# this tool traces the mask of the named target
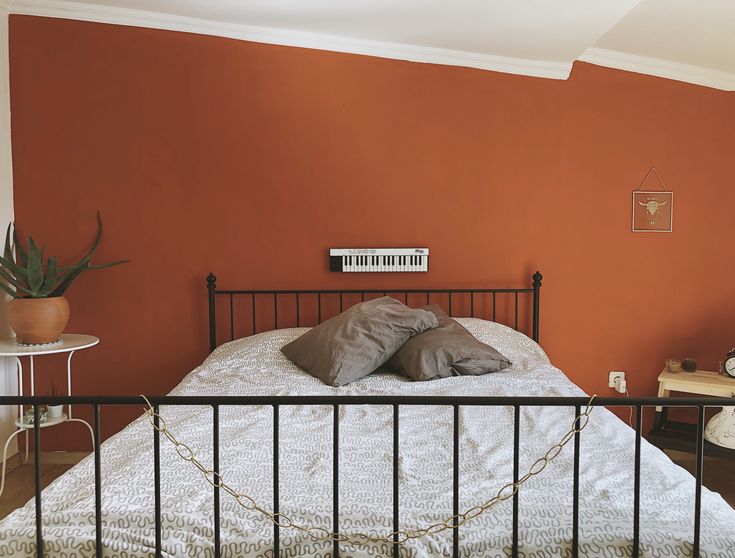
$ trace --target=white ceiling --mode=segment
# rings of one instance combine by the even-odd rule
[[[178,30],[272,43],[419,61],[472,67],[565,80],[575,59],[735,91],[735,0],[74,0],[0,0],[11,12]]]

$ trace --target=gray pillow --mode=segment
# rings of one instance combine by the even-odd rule
[[[451,318],[437,305],[430,305],[423,308],[434,314],[440,326],[410,338],[397,353],[391,357],[384,367],[389,370],[394,371],[415,380],[426,380],[461,375],[479,375],[504,369],[512,365],[508,359],[492,347],[479,341],[460,324]]]
[[[421,309],[412,309],[389,296],[360,303],[313,328],[281,349],[289,359],[315,377],[332,386],[341,386],[366,376],[383,365],[411,336],[439,325],[436,316],[431,312]]]

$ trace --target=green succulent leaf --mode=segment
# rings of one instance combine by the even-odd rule
[[[74,280],[82,273],[87,270],[89,265],[87,261],[74,269],[68,272],[60,282],[48,296],[51,297],[62,296]]]
[[[17,232],[14,228],[13,233],[13,241],[17,256],[17,261],[19,265],[25,268],[28,264],[28,257],[26,252],[22,244],[17,236]]]
[[[46,277],[45,277],[42,291],[44,296],[48,296],[49,293],[53,291],[59,281],[57,265],[57,261],[55,257],[49,257],[47,264]]]
[[[11,234],[12,222],[8,226],[6,233],[4,251],[4,258],[8,260],[14,260],[11,245]]]
[[[20,298],[17,292],[13,291],[9,286],[4,283],[0,281],[0,288],[13,298]]]
[[[10,286],[14,287],[17,293],[24,293],[32,296],[34,293],[30,290],[25,287],[14,277],[5,271],[4,269],[0,268],[0,275],[8,284]],[[21,296],[17,294],[13,296]]]
[[[0,257],[0,265],[5,268],[9,272],[15,276],[27,279],[28,275],[27,270],[17,265],[11,260],[9,260],[3,257]]]
[[[32,237],[29,237],[28,271],[28,286],[32,291],[37,292],[42,288],[44,281],[42,251],[39,250]]]
[[[125,263],[129,263],[131,260],[126,259],[124,260],[118,260],[111,262],[103,264],[89,265],[88,268],[90,270],[96,270],[108,268],[117,265]]]

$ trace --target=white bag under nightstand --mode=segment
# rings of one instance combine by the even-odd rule
[[[704,438],[708,441],[714,444],[731,449],[735,449],[735,407],[723,407],[721,412],[712,417],[705,427]]]

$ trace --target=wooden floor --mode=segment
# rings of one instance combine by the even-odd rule
[[[28,500],[34,497],[34,468],[32,464],[19,466],[7,475],[5,492],[0,497],[0,519],[19,507],[23,506]],[[732,473],[733,461],[711,458],[706,458],[705,462],[703,480],[704,485],[715,492],[719,492],[728,503],[735,508],[735,477]],[[56,478],[73,466],[73,464],[52,464],[44,463],[42,469],[42,484],[44,488]],[[679,452],[667,451],[672,460],[694,474],[695,459],[693,455]]]
[[[33,498],[35,493],[34,472],[34,467],[32,461],[28,464],[19,466],[7,474],[5,489],[0,499],[0,519],[3,518],[18,507],[22,507],[29,499]],[[73,464],[44,464],[42,459],[42,466],[41,481],[44,488],[61,475],[73,466]]]

